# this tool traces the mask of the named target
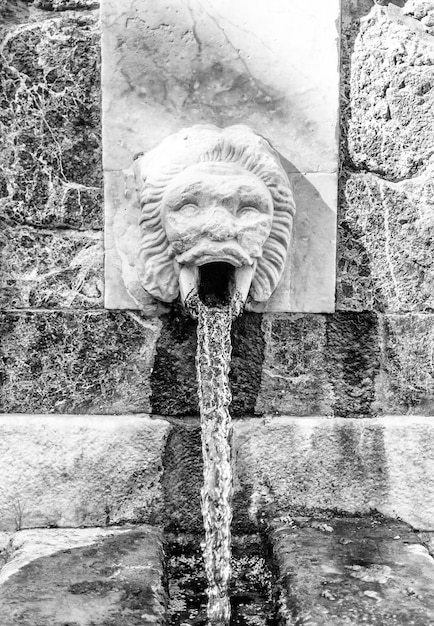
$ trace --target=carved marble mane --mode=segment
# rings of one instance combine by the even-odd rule
[[[235,267],[235,281],[246,300],[248,294],[253,301],[260,302],[268,300],[278,284],[285,265],[290,241],[295,206],[288,178],[274,149],[264,138],[245,126],[238,125],[222,129],[211,126],[194,126],[167,137],[159,146],[136,159],[134,167],[136,186],[140,201],[140,238],[136,265],[139,282],[146,291],[163,302],[171,302],[194,286],[199,266],[214,262],[225,262]]]

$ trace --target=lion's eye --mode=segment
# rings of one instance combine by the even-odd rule
[[[245,207],[241,207],[238,211],[238,216],[242,218],[243,219],[247,219],[255,217],[259,214],[259,210],[255,207],[249,206],[243,206]]]
[[[192,217],[196,215],[199,211],[199,207],[197,205],[193,204],[189,203],[191,204],[186,204],[180,207],[179,209],[179,213],[186,217]]]

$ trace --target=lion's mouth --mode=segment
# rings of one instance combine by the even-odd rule
[[[252,265],[236,266],[225,261],[216,260],[199,265],[181,265],[179,280],[181,299],[184,303],[188,295],[196,293],[201,301],[208,306],[223,306],[228,304],[235,298],[244,303],[247,298],[256,266],[256,262]]]
[[[195,292],[203,303],[210,306],[222,306],[230,303],[235,296],[242,302],[246,301],[256,266],[256,261],[235,240],[221,241],[213,241],[209,239],[200,241],[194,246],[175,257],[180,267],[179,281],[181,298],[184,303],[187,296]]]

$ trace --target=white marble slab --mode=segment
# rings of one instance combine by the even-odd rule
[[[338,40],[339,0],[270,0],[266,3],[249,0],[136,0],[102,0],[103,62],[103,144],[106,187],[106,278],[105,301],[108,308],[149,308],[150,300],[137,303],[125,289],[118,250],[113,244],[122,212],[128,222],[134,221],[134,210],[123,198],[122,170],[129,168],[136,153],[148,151],[174,131],[197,124],[214,124],[221,127],[242,123],[250,126],[269,140],[285,160],[285,167],[295,187],[297,214],[289,265],[276,292],[265,308],[270,311],[330,311],[334,309],[337,145],[338,106]]]

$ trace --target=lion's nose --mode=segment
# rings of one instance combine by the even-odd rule
[[[207,220],[206,229],[206,234],[214,241],[224,241],[232,239],[236,237],[236,231],[231,214],[225,210],[215,210],[209,220]]]

